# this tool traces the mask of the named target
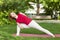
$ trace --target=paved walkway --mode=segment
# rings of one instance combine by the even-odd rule
[[[47,38],[52,36],[45,34],[26,34],[22,33],[18,36],[29,37],[40,37]],[[60,37],[60,34],[53,34],[57,37]],[[16,36],[16,34],[13,34],[13,36]]]
[[[36,22],[41,23],[60,23],[60,20],[35,20]]]

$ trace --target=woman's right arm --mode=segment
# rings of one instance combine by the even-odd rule
[[[24,28],[20,25],[22,23],[17,23],[18,26],[22,29]]]

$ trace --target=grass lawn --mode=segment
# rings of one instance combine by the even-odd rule
[[[53,33],[56,34],[60,34],[60,24],[56,23],[39,23],[42,27],[47,29]],[[16,33],[16,25],[15,24],[13,25],[6,25],[0,26],[0,31],[7,32],[7,33],[12,34]],[[22,37],[22,40],[60,40],[60,38],[43,38],[31,37]],[[44,34],[44,33],[35,29],[31,28],[27,29],[25,29],[21,30],[21,33],[29,33],[32,34],[30,33],[35,34]]]
[[[39,23],[43,28],[47,29],[53,33],[56,34],[60,34],[60,24],[54,23]],[[15,24],[13,25],[6,25],[0,26],[0,31],[5,31],[12,34],[12,33],[16,33],[16,25]],[[25,29],[21,30],[21,33],[29,33],[40,34],[44,34],[44,33],[38,30],[31,28],[27,29]]]
[[[60,40],[60,38],[43,38],[31,37],[23,37],[23,40]]]

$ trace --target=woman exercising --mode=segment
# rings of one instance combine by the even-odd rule
[[[20,31],[21,27],[22,29],[25,28],[34,28],[40,31],[44,32],[49,35],[53,37],[55,37],[52,33],[40,26],[40,25],[30,18],[23,13],[19,12],[20,13],[16,14],[13,12],[10,13],[11,18],[15,18],[16,19],[17,27],[17,31],[16,35],[19,36]]]

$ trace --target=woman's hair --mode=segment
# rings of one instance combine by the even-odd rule
[[[13,18],[9,13],[8,18],[10,21],[15,20],[17,19]]]
[[[13,19],[9,13],[8,17],[11,22]]]
[[[11,16],[10,13],[14,12],[15,11],[11,11],[8,16],[8,17],[10,21],[15,20],[17,20]],[[15,12],[17,14],[20,12],[17,12],[19,11]]]

